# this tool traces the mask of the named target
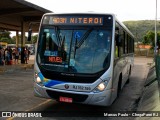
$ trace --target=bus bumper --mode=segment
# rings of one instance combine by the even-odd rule
[[[96,92],[83,92],[69,91],[57,89],[49,88],[42,86],[41,86],[36,83],[34,83],[34,95],[37,97],[41,97],[50,99],[54,99],[58,101],[59,101],[60,96],[61,97],[66,97],[71,98],[73,99],[73,103],[78,103],[94,105],[103,106],[107,106],[111,105],[111,89],[100,92],[94,93]]]

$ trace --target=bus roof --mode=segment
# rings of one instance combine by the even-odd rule
[[[92,12],[88,12],[82,13],[84,12],[80,12],[72,13],[74,12],[70,13],[45,13],[44,16],[47,15],[61,15],[59,14],[64,15],[73,15],[77,14],[78,16],[78,14],[91,15],[110,15],[115,16],[115,14],[109,13],[102,13]]]

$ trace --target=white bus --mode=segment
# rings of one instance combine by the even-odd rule
[[[107,106],[111,105],[118,95],[125,84],[129,79],[133,65],[134,55],[134,37],[130,31],[121,23],[117,20],[114,14],[83,13],[58,14],[50,13],[44,15],[41,21],[39,35],[36,52],[34,71],[35,72],[34,83],[34,91],[35,95],[39,97],[50,98],[54,99],[60,102],[77,103],[89,104],[94,105]]]

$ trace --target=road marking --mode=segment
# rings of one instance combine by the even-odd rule
[[[23,112],[28,112],[36,108],[46,104],[50,102],[51,100],[52,102],[52,99],[48,99],[50,100],[47,100],[35,106],[33,106],[33,107],[26,110]],[[11,118],[7,118],[6,120],[12,120],[16,117],[9,117]]]
[[[48,103],[53,100],[51,99],[49,99],[45,101],[37,105],[38,106],[33,106],[33,107],[26,110],[23,112],[28,112],[36,108]]]

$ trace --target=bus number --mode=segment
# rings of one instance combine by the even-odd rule
[[[84,86],[79,86],[73,85],[73,89],[80,90],[85,90],[90,91],[92,89],[90,87]]]

